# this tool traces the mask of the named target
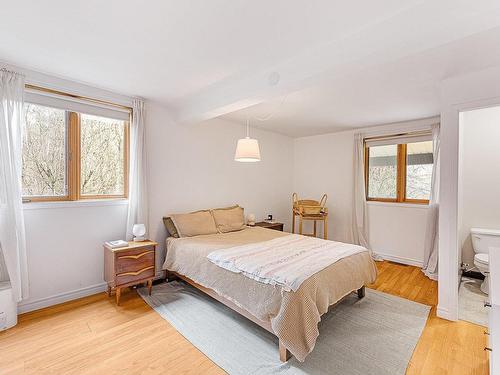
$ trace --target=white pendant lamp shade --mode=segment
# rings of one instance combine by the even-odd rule
[[[257,139],[253,139],[249,137],[249,130],[247,124],[247,137],[242,139],[238,139],[234,160],[240,162],[256,162],[261,161],[259,144]]]
[[[259,147],[258,140],[247,137],[246,138],[238,140],[235,155],[235,161],[244,162],[256,162],[260,161],[260,151]]]

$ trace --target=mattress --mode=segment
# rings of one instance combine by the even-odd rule
[[[283,344],[298,360],[303,361],[313,349],[319,333],[317,325],[323,314],[327,312],[329,307],[351,292],[375,281],[377,274],[376,267],[368,251],[355,254],[341,259],[304,281],[296,292],[288,292],[277,286],[261,283],[243,275],[226,270],[214,264],[206,258],[211,251],[252,243],[265,241],[290,234],[259,227],[248,228],[240,231],[221,234],[214,234],[182,238],[169,237],[166,241],[167,253],[163,268],[183,275],[203,286],[213,290],[224,298],[228,299],[260,320],[270,322],[273,330]]]

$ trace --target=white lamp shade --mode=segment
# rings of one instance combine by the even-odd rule
[[[235,155],[235,161],[244,162],[257,162],[261,160],[259,147],[258,140],[247,137],[246,138],[238,140]]]
[[[133,227],[132,232],[135,237],[140,237],[144,236],[146,232],[146,228],[144,224],[134,224]]]

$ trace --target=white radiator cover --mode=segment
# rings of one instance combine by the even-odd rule
[[[17,324],[17,303],[14,302],[10,282],[4,282],[0,282],[0,331],[13,327]]]

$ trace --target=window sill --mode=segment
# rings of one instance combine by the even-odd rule
[[[116,206],[119,205],[128,205],[128,199],[119,198],[117,199],[99,199],[91,200],[65,201],[36,202],[31,202],[23,203],[23,210],[51,209],[65,208],[86,207]]]
[[[403,203],[399,202],[391,202],[371,201],[367,201],[368,206],[379,206],[394,207],[403,208],[422,209],[426,209],[430,206],[427,204]]]

